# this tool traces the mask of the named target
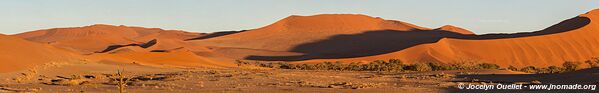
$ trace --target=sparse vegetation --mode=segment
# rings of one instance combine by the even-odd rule
[[[397,59],[390,59],[386,61],[384,60],[377,60],[367,63],[361,63],[355,62],[347,63],[338,61],[336,62],[325,62],[314,64],[291,64],[284,62],[265,63],[257,62],[254,64],[255,66],[271,68],[287,69],[310,70],[324,70],[345,71],[396,71],[394,72],[403,71],[431,71],[452,70],[456,70],[479,69],[497,69],[501,68],[498,65],[489,63],[483,63],[471,65],[455,64],[444,64],[436,62],[421,63],[413,64],[404,64],[401,60]],[[238,60],[236,63],[241,64],[246,63],[250,63]]]
[[[486,63],[482,63],[478,65],[480,66],[479,67],[482,69],[498,69],[501,67],[495,64]]]
[[[586,63],[591,67],[599,67],[599,57],[593,57],[595,58],[591,58],[590,60],[585,61],[585,63]]]
[[[567,61],[561,66],[563,66],[565,71],[573,71],[577,70],[581,68],[580,65],[581,63],[569,61]]]
[[[127,86],[127,82],[129,82],[131,78],[126,78],[123,74],[124,70],[117,70],[117,73],[113,75],[117,77],[118,78],[114,78],[114,81],[117,81],[117,86],[119,93],[124,93],[125,91],[125,87]]]
[[[550,66],[542,68],[535,67],[533,66],[529,66],[522,68],[518,69],[518,68],[511,66],[507,68],[514,71],[518,71],[530,73],[558,73],[569,72],[579,70],[583,68],[581,62],[580,62],[567,61],[563,63],[561,67],[557,66]],[[594,62],[592,61],[585,61],[585,63]]]
[[[428,64],[422,63],[419,63],[415,64],[406,66],[406,68],[404,68],[405,70],[416,71],[432,71],[432,69],[430,65]]]
[[[519,69],[515,67],[510,65],[507,69],[514,71],[519,71]]]
[[[560,73],[564,71],[564,69],[560,67],[554,66],[549,66],[548,69],[548,73]]]
[[[532,66],[528,66],[528,67],[521,68],[520,71],[530,73],[534,73],[538,72],[538,69],[536,67]]]
[[[235,60],[235,65],[236,63],[238,67],[245,65],[249,65],[250,63],[250,62],[238,60]]]
[[[401,60],[397,59],[381,60],[377,60],[370,62],[366,63],[352,62],[351,63],[336,61],[338,62],[325,62],[314,64],[292,64],[285,62],[269,62],[271,63],[259,62],[257,61],[253,63],[248,62],[239,60],[238,59],[236,63],[240,66],[247,65],[253,65],[261,67],[284,69],[311,70],[323,70],[346,71],[390,71],[394,72],[407,71],[432,71],[455,70],[461,70],[484,69],[505,69],[514,71],[518,71],[530,73],[557,73],[568,72],[578,70],[584,68],[583,63],[587,64],[591,67],[599,67],[599,57],[582,62],[567,61],[560,66],[550,66],[541,68],[539,67],[529,66],[521,68],[518,68],[514,66],[510,66],[506,68],[502,68],[496,64],[474,61],[460,61],[459,63],[447,64],[436,62],[424,62],[413,64],[404,64]]]

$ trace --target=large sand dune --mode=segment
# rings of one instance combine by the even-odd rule
[[[171,60],[190,58],[196,61],[208,58],[227,60],[241,59],[275,61],[316,62],[333,61],[355,62],[394,59],[401,59],[409,63],[422,62],[431,62],[454,63],[475,61],[493,63],[503,66],[513,65],[518,67],[527,66],[542,66],[559,65],[566,61],[579,61],[599,56],[599,40],[593,36],[599,33],[595,31],[598,23],[594,22],[599,14],[598,9],[590,12],[567,20],[542,30],[529,32],[506,34],[490,34],[476,35],[472,32],[459,27],[448,25],[434,29],[422,27],[401,21],[387,20],[381,18],[355,14],[326,14],[310,16],[290,16],[272,24],[258,29],[240,31],[220,32],[209,34],[191,33],[182,31],[164,30],[156,28],[149,28],[103,25],[95,25],[83,27],[49,29],[23,33],[15,35],[32,41],[41,42],[86,54],[101,53],[96,55],[112,55],[102,57],[124,57],[124,53],[130,56],[129,60],[142,60],[140,58],[151,63],[152,55],[158,55],[165,56],[170,54],[189,57],[175,57]],[[170,51],[187,51],[185,52],[168,52]],[[205,61],[211,65],[213,61]]]
[[[450,63],[472,61],[495,63],[504,66],[512,65],[520,67],[529,65],[540,66],[560,65],[565,61],[579,61],[599,56],[597,48],[599,41],[593,35],[599,34],[593,29],[597,29],[597,23],[592,21],[599,15],[598,9],[539,31],[508,34],[493,34],[475,35],[470,31],[454,26],[445,26],[435,29],[431,29],[417,26],[404,22],[388,20],[361,15],[332,14],[309,16],[291,16],[268,26],[253,30],[207,39],[189,41],[198,46],[205,46],[218,47],[224,52],[223,48],[236,49],[225,52],[236,54],[235,58],[240,58],[256,60],[283,61],[319,62],[328,61],[344,61],[348,62],[382,60],[395,58],[410,62],[439,62]],[[272,55],[278,52],[282,55]]]
[[[194,38],[202,35],[199,33],[193,33],[175,30],[165,30],[157,28],[127,27],[129,26],[117,26],[107,25],[97,24],[99,25],[94,25],[82,27],[63,28],[59,28],[40,30],[23,33],[15,35],[16,36],[24,38],[28,40],[39,42],[48,43],[52,45],[69,49],[80,52],[80,53],[87,54],[104,50],[109,46],[114,45],[122,45],[142,43],[155,39],[157,39],[159,43],[151,49],[172,49],[180,47],[180,43],[184,40]]]
[[[73,51],[72,53],[79,54],[85,54],[82,56],[94,62],[111,62],[132,63],[148,65],[161,66],[192,67],[229,67],[233,66],[232,63],[213,61],[203,56],[196,55],[196,52],[208,52],[204,54],[210,54],[205,47],[201,46],[192,46],[184,41],[186,40],[203,36],[206,34],[188,32],[175,30],[164,30],[157,28],[149,28],[106,25],[100,24],[82,27],[60,28],[33,31],[14,35],[25,39],[62,48]]]
[[[8,72],[28,69],[45,63],[56,62],[66,62],[79,61],[83,59],[78,54],[62,49],[58,48],[45,44],[41,44],[25,40],[17,37],[2,35],[0,35],[0,49],[2,49],[0,52],[0,73],[4,72]]]
[[[246,31],[229,35],[201,40],[191,41],[196,44],[208,46],[231,47],[236,47],[252,49],[263,49],[275,51],[286,51],[290,50],[294,47],[302,44],[326,39],[329,37],[336,35],[351,34],[355,34],[373,30],[382,30],[386,29],[397,30],[424,29],[429,29],[427,28],[420,27],[407,23],[398,21],[386,20],[380,18],[376,18],[363,15],[337,14],[322,14],[324,15],[308,16],[291,16],[274,23],[268,26],[253,30]]]
[[[558,66],[567,61],[580,61],[599,56],[597,48],[599,45],[598,38],[595,37],[599,32],[593,30],[597,29],[598,23],[594,22],[599,15],[599,10],[595,10],[590,12],[565,21],[540,31],[532,32],[509,34],[494,34],[462,36],[463,35],[448,35],[434,43],[424,44],[415,46],[399,51],[380,55],[345,59],[340,59],[347,61],[384,59],[393,58],[398,58],[410,62],[428,62],[435,61],[449,63],[455,62],[478,61],[493,63],[503,66],[507,66],[511,65],[519,67],[526,66],[547,66],[554,65]],[[324,60],[310,60],[309,62],[316,62]]]
[[[342,54],[349,55],[343,57],[356,57],[354,55],[363,55],[358,52],[376,52],[368,54],[374,54],[382,52],[388,52],[399,51],[399,49],[387,49],[391,47],[402,47],[407,48],[411,44],[402,44],[398,42],[392,42],[391,37],[384,37],[384,34],[375,33],[374,37],[378,38],[376,42],[366,42],[374,44],[394,43],[394,46],[380,46],[365,44],[355,44],[355,42],[361,42],[365,40],[370,41],[372,36],[356,38],[350,35],[370,32],[374,32],[378,30],[391,30],[398,33],[412,33],[408,31],[424,31],[433,30],[404,22],[372,17],[364,15],[350,14],[322,14],[324,15],[306,16],[291,16],[283,19],[268,26],[260,28],[218,37],[199,40],[189,41],[197,46],[205,46],[214,47],[219,51],[227,51],[226,55],[237,55],[232,58],[262,59],[275,60],[286,60],[305,59],[305,56],[293,57],[299,54],[304,54],[308,56],[324,56],[333,54],[338,55]],[[280,54],[286,57],[274,58],[263,58],[255,56],[271,56],[274,54]],[[338,41],[327,41],[335,37],[339,37],[346,40]],[[326,41],[329,43],[318,43],[321,45],[310,45],[310,43],[318,42]],[[463,29],[458,29],[465,33],[473,33]],[[407,36],[410,37],[418,37],[416,36]],[[383,37],[376,37],[382,35]],[[347,36],[350,38],[343,38]],[[370,48],[366,50],[365,47]]]

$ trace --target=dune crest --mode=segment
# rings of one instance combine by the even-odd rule
[[[435,62],[450,63],[473,62],[484,62],[497,64],[504,67],[511,66],[521,67],[528,66],[537,66],[541,67],[550,66],[559,66],[566,61],[583,61],[595,57],[599,57],[599,39],[593,35],[599,34],[599,32],[594,30],[599,29],[599,23],[592,20],[598,20],[599,13],[596,9],[590,12],[562,22],[542,30],[533,32],[527,32],[508,34],[498,34],[468,35],[464,36],[458,35],[450,35],[441,39],[434,43],[430,43],[414,46],[400,51],[379,55],[353,58],[333,59],[318,59],[302,61],[311,63],[316,62],[337,60],[350,62],[355,61],[368,61],[384,59],[397,58],[409,62]]]
[[[466,29],[458,27],[451,25],[445,25],[443,26],[438,28],[435,30],[439,30],[450,31],[462,34],[476,34]]]
[[[200,36],[201,34],[197,33],[193,33],[176,30],[165,30],[158,28],[146,28],[140,27],[118,26],[99,24],[94,25],[81,27],[59,28],[40,30],[29,32],[17,34],[15,36],[27,39],[28,40],[45,43],[48,43],[55,46],[70,49],[76,51],[80,53],[85,54],[101,51],[112,45],[121,45],[135,43],[140,43],[148,41],[154,39],[164,39],[164,42],[168,42],[172,41],[174,42],[181,41],[188,39]],[[162,48],[169,48],[178,47],[178,45],[161,45]]]
[[[231,47],[255,50],[276,51],[289,51],[293,49],[293,47],[306,43],[313,42],[326,39],[333,36],[340,35],[354,34],[380,30],[385,30],[408,31],[416,29],[423,30],[430,30],[430,29],[399,21],[390,20],[386,20],[379,18],[356,14],[321,14],[323,15],[303,16],[292,16],[285,18],[270,25],[260,28],[218,37],[200,40],[195,40],[189,41],[195,45],[200,46]]]
[[[46,63],[57,62],[69,62],[82,60],[81,56],[66,50],[54,47],[49,45],[32,42],[17,37],[2,35],[0,35],[0,49],[4,49],[0,53],[0,65],[0,73],[24,70]]]
[[[92,57],[121,60],[126,62],[131,61],[159,64],[167,64],[160,61],[178,60],[171,64],[183,66],[231,65],[223,63],[217,63],[211,59],[227,60],[242,59],[272,61],[288,61],[302,63],[309,63],[329,61],[357,62],[393,59],[400,59],[409,63],[426,62],[456,63],[467,62],[480,62],[493,63],[502,66],[559,66],[565,61],[580,61],[599,56],[599,38],[595,38],[599,23],[595,22],[599,15],[599,8],[538,31],[503,34],[486,34],[478,35],[466,29],[450,25],[446,25],[435,29],[422,27],[405,22],[357,14],[325,14],[309,16],[290,16],[267,26],[250,30],[224,32],[208,34],[192,33],[181,31],[150,28],[104,25],[100,24],[82,27],[45,29],[14,35],[33,41],[47,43],[54,46],[72,50],[81,53],[92,53]],[[193,63],[184,63],[188,61]]]
[[[596,20],[597,10],[589,12],[539,31],[508,34],[489,34],[477,35],[465,29],[449,25],[434,29],[425,28],[398,21],[387,20],[363,15],[339,14],[329,14],[310,16],[292,16],[261,28],[214,38],[189,41],[194,44],[201,46],[223,47],[234,50],[235,55],[241,55],[235,58],[308,62],[341,61],[353,62],[364,61],[383,60],[395,58],[410,62],[433,62],[452,63],[470,61],[493,63],[503,66],[511,65],[520,67],[525,66],[541,66],[560,65],[565,61],[577,61],[584,60],[594,57],[599,57],[599,50],[595,51],[598,47],[599,41],[591,36],[598,33],[592,30],[597,28],[596,23],[591,20]],[[224,50],[220,47],[218,51],[226,51],[230,54],[232,50]],[[272,55],[278,53],[282,55]]]

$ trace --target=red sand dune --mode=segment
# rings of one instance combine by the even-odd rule
[[[52,29],[40,30],[18,34],[14,36],[16,36],[24,38],[28,40],[39,42],[48,43],[52,45],[69,49],[80,52],[85,54],[90,53],[96,52],[104,50],[109,46],[114,45],[123,45],[137,43],[141,43],[149,41],[153,39],[157,39],[159,43],[151,49],[173,49],[179,47],[178,43],[179,45],[184,40],[197,37],[202,34],[196,33],[191,33],[182,31],[172,30],[164,30],[157,28],[128,27],[126,26],[117,26],[97,24],[97,25],[86,26],[84,27],[62,28],[56,28]]]
[[[376,18],[363,15],[335,14],[322,14],[324,15],[308,16],[291,16],[277,22],[268,26],[257,29],[219,37],[202,40],[192,41],[197,44],[209,46],[230,47],[235,47],[253,49],[263,49],[275,51],[285,51],[289,50],[295,46],[305,43],[326,39],[331,36],[345,34],[355,34],[373,30],[382,30],[386,29],[399,30],[422,29],[429,29],[427,28],[420,27],[407,23],[398,21],[386,20],[380,18]]]
[[[205,34],[187,32],[175,30],[164,30],[157,28],[153,28],[131,27],[123,26],[101,25],[67,28],[58,28],[28,32],[15,35],[32,41],[40,42],[59,47],[72,50],[86,55],[85,57],[92,61],[100,62],[109,61],[130,63],[134,62],[139,64],[173,66],[202,67],[229,67],[233,66],[232,63],[220,62],[216,62],[204,57],[196,55],[195,53],[189,50],[199,51],[208,50],[204,47],[200,46],[191,46],[184,41],[201,36]]]
[[[443,26],[439,28],[437,28],[437,30],[441,30],[450,31],[463,34],[474,34],[474,33],[470,31],[463,28],[458,27],[451,25],[447,25]]]
[[[384,19],[362,15],[348,14],[328,14],[309,16],[291,16],[267,26],[253,30],[208,34],[191,33],[180,31],[163,30],[156,28],[149,28],[103,25],[95,25],[83,27],[47,29],[14,35],[33,41],[47,43],[55,46],[77,51],[81,53],[92,53],[105,50],[112,45],[120,45],[119,47],[100,53],[92,54],[88,57],[124,62],[133,62],[182,66],[231,66],[231,63],[218,63],[222,60],[244,59],[276,61],[292,61],[300,63],[305,62],[309,63],[314,62],[334,61],[353,62],[394,59],[400,59],[409,63],[420,62],[431,62],[454,63],[469,62],[473,61],[493,63],[503,66],[513,65],[518,67],[529,66],[541,66],[560,65],[565,61],[576,61],[585,60],[594,57],[599,57],[599,41],[595,36],[598,23],[593,21],[599,16],[599,10],[595,10],[539,31],[508,34],[491,34],[477,35],[465,29],[449,25],[434,29],[422,27],[404,22]],[[152,40],[156,40],[155,44],[145,45]]]
[[[414,30],[432,30],[432,29],[421,27],[404,22],[391,20],[386,20],[379,18],[372,17],[364,15],[350,14],[322,14],[324,15],[306,16],[291,16],[283,19],[268,26],[257,29],[236,33],[228,35],[200,40],[189,41],[197,46],[208,46],[212,47],[218,51],[226,51],[225,55],[231,56],[236,55],[232,58],[242,58],[253,55],[278,55],[283,56],[298,55],[299,51],[293,51],[294,48],[303,44],[327,39],[332,36],[358,34],[371,31],[382,30],[407,31]],[[326,51],[329,52],[339,52],[337,51]],[[331,47],[338,47],[336,46],[328,46]]]
[[[119,62],[134,63],[142,64],[147,65],[170,66],[181,67],[233,67],[234,65],[230,63],[214,61],[210,59],[205,57],[199,56],[190,51],[186,49],[174,49],[167,52],[150,52],[143,48],[135,46],[128,46],[113,50],[107,53],[92,54],[90,57],[99,59]]]
[[[419,45],[401,51],[380,55],[364,57],[343,59],[334,59],[337,60],[354,61],[361,60],[372,60],[394,58],[398,58],[410,62],[417,62],[436,61],[448,63],[471,61],[479,61],[498,64],[501,66],[507,66],[511,65],[519,67],[528,66],[549,66],[554,65],[559,66],[565,61],[581,61],[589,59],[593,57],[599,57],[599,39],[595,35],[599,34],[598,29],[599,23],[592,20],[599,20],[599,8],[592,11],[548,28],[537,32],[527,33],[506,34],[505,37],[518,36],[524,37],[504,38],[473,39],[455,38],[444,38],[435,43]],[[304,62],[318,62],[324,60],[310,60]],[[534,35],[528,36],[525,34],[544,34],[542,35]],[[485,37],[484,34],[478,37]],[[489,37],[494,35],[485,35]],[[500,34],[494,36],[502,36]]]
[[[520,67],[532,65],[539,66],[560,65],[565,61],[577,61],[599,56],[599,40],[593,36],[599,33],[591,30],[597,29],[597,23],[592,21],[599,14],[599,10],[595,10],[540,31],[524,33],[474,35],[469,31],[458,27],[446,26],[436,29],[430,29],[417,26],[405,22],[386,20],[362,15],[330,14],[310,16],[291,16],[268,26],[253,30],[208,39],[191,41],[194,45],[214,47],[216,49],[235,49],[236,52],[228,51],[223,54],[235,54],[237,58],[264,60],[299,61],[306,62],[341,61],[348,62],[382,60],[397,58],[409,62],[427,62],[436,61],[446,63],[455,63],[471,61],[494,63],[504,66],[512,65]],[[251,51],[260,51],[269,53],[251,52]]]
[[[0,73],[16,71],[21,70],[25,70],[32,67],[46,63],[53,62],[66,62],[77,61],[81,60],[79,55],[63,49],[56,48],[52,46],[44,44],[37,43],[25,40],[17,37],[2,35],[0,33],[0,49],[3,49],[0,52]]]

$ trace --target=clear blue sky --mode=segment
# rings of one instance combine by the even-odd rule
[[[469,29],[477,33],[516,32],[539,30],[564,20],[599,7],[599,0],[209,0],[89,0],[1,0],[0,5],[0,33],[11,34],[40,29],[63,27],[74,27],[95,24],[105,24],[139,26],[169,29],[175,29],[198,32],[211,32],[218,31],[251,29],[264,26],[291,15],[309,15],[329,13],[341,13],[362,14],[389,19],[403,21],[426,27],[435,28],[446,24],[450,24]]]

